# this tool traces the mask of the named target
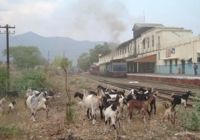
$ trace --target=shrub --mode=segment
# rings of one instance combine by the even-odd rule
[[[7,75],[6,68],[2,67],[1,69],[0,67],[0,87],[1,91],[0,89],[0,95],[3,96],[6,94],[7,80]]]
[[[200,129],[200,101],[199,101],[195,103],[193,109],[192,107],[192,111],[190,112],[182,110],[181,113],[182,118],[181,116],[181,118],[183,127],[186,129],[194,131],[199,131]]]
[[[22,76],[14,81],[16,86],[17,86],[17,89],[21,91],[27,90],[28,88],[37,89],[41,89],[50,87],[50,83],[47,81],[44,71],[40,70],[27,70],[29,71],[25,71]]]
[[[21,133],[21,130],[19,128],[12,126],[0,126],[0,136],[6,136],[4,137],[8,136],[11,136],[16,135]]]

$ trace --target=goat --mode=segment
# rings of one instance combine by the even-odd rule
[[[90,119],[91,116],[92,122],[94,125],[96,121],[96,111],[100,103],[100,99],[99,96],[97,96],[93,94],[86,95],[79,92],[76,92],[74,96],[74,98],[78,97],[82,100],[83,104],[87,109],[87,117]]]
[[[40,93],[40,92],[36,90],[32,90],[30,87],[29,89],[27,89],[26,93],[26,97],[28,97],[34,95],[39,95]]]
[[[8,113],[12,112],[13,111],[14,111],[16,103],[17,102],[13,101],[9,103],[8,108],[9,108]]]
[[[167,119],[169,120],[167,121],[171,121],[172,124],[175,125],[175,121],[176,113],[175,108],[172,107],[174,106],[169,106],[169,104],[165,104],[164,107],[165,105],[165,109],[166,109],[164,114],[162,118],[162,122],[164,122],[166,118]]]
[[[33,94],[29,96],[28,97],[26,101],[26,104],[29,109],[30,109],[31,113],[31,119],[34,121],[36,121],[35,117],[37,112],[40,110],[45,110],[46,112],[46,118],[48,118],[48,114],[49,110],[46,103],[47,103],[47,98],[46,100],[45,94],[46,93],[42,92],[39,94]]]
[[[185,94],[181,95],[174,95],[170,96],[172,97],[171,105],[172,103],[172,108],[174,109],[176,105],[181,104],[183,104],[186,109],[187,103],[187,101],[190,95],[191,95],[191,91],[187,91]]]
[[[151,94],[149,98],[147,99],[149,100],[144,101],[136,100],[138,99],[133,99],[129,101],[128,102],[128,108],[129,116],[130,120],[132,117],[132,113],[134,108],[140,111],[142,111],[143,115],[143,120],[145,124],[146,122],[146,115],[147,113],[150,119],[150,112],[148,110],[148,106],[152,101],[152,99],[153,101],[156,95],[157,97],[156,93],[155,95]]]
[[[118,96],[122,97],[120,99],[120,107],[122,112],[123,110],[124,105],[123,103],[123,99],[121,99],[125,97],[124,96],[125,90],[121,91],[113,90],[112,92],[111,89],[109,93],[108,91],[104,92],[101,88],[102,95],[101,93],[102,97],[102,98],[100,106],[99,106],[101,118],[102,119],[104,118],[103,113],[103,108],[108,105],[109,105],[114,101],[115,101],[117,96]]]
[[[146,90],[142,88],[138,89],[140,90],[131,89],[129,94],[126,98],[125,96],[124,103],[125,105],[129,100],[134,99],[142,101],[144,101],[148,100],[149,96],[153,93],[152,90],[153,89],[147,90]],[[152,112],[152,110],[154,110],[154,114],[156,114],[156,98],[157,97],[153,96],[153,99],[150,103],[150,115]],[[143,93],[139,93],[139,91],[141,92]]]
[[[119,110],[120,112],[119,107],[120,107],[119,98],[120,100],[119,94],[116,98],[116,100],[112,103],[106,107],[104,107],[103,114],[104,112],[105,120],[105,124],[106,126],[108,121],[111,122],[111,126],[113,126],[113,127],[116,131],[116,123],[118,122],[120,128],[119,115]]]

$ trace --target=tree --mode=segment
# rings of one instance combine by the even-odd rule
[[[30,47],[24,46],[19,46],[15,47],[11,47],[10,50],[10,57],[11,57],[13,62],[16,66],[20,68],[33,67],[39,65],[45,64],[47,62],[41,54],[41,53],[37,47],[29,46]],[[6,55],[6,50],[4,50],[4,55]]]
[[[98,44],[100,45],[96,45],[94,49],[90,49],[90,65],[94,63],[94,62],[98,62],[99,54],[104,55],[108,53],[110,53],[111,49],[110,51],[109,44],[107,43],[102,44],[104,45]]]
[[[90,57],[88,53],[83,53],[78,59],[78,64],[79,68],[80,68],[85,71],[89,69],[90,65]]]
[[[96,45],[94,49],[90,49],[89,52],[90,53],[83,53],[78,59],[78,64],[79,68],[80,68],[85,71],[89,69],[90,68],[90,64],[91,66],[94,62],[98,62],[99,54],[104,55],[110,52],[112,50],[109,48],[113,47],[113,44],[104,43],[103,45],[99,44],[100,45]]]
[[[67,97],[66,110],[66,120],[68,123],[72,121],[73,119],[73,112],[71,99],[70,90],[68,84],[68,70],[71,64],[71,61],[68,60],[68,58],[65,58],[63,57],[60,62],[60,66],[63,70],[64,71],[65,83],[65,89]]]
[[[61,64],[65,62],[62,62],[65,60],[63,59],[67,59],[62,56],[56,56],[53,61],[52,63],[54,66],[61,67],[61,69],[63,64]],[[68,58],[67,61],[68,64],[67,65],[68,69],[72,67],[72,60],[71,62]]]
[[[7,87],[6,89],[7,85],[7,72],[5,67],[0,67],[0,90],[1,88],[0,93],[0,97],[1,97],[6,95],[6,91]]]

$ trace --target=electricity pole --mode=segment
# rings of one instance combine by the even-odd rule
[[[13,29],[16,27],[14,26],[9,26],[7,23],[5,26],[1,26],[0,24],[0,28],[4,28],[6,31],[5,30],[6,38],[6,49],[7,63],[7,91],[11,90],[10,89],[10,68],[9,53],[9,33],[10,35],[9,29]]]

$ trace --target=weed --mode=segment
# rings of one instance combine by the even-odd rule
[[[184,128],[189,130],[196,131],[200,130],[200,101],[199,101],[195,103],[193,108],[191,112],[188,112],[184,110],[181,110],[181,116],[182,124]]]
[[[17,135],[21,133],[22,131],[18,128],[14,126],[5,126],[7,127],[3,126],[0,126],[0,135],[4,137]]]

